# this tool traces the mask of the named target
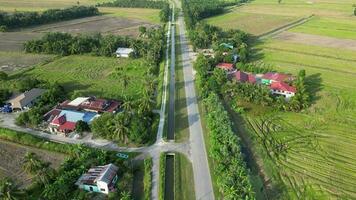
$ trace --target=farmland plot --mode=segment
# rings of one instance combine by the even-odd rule
[[[0,166],[0,178],[7,177],[14,179],[21,187],[25,187],[30,184],[33,177],[29,176],[22,168],[24,157],[27,152],[33,152],[37,154],[43,161],[51,163],[51,167],[58,168],[65,158],[66,156],[63,154],[57,153],[25,146],[1,140],[0,139],[0,155],[1,159]]]

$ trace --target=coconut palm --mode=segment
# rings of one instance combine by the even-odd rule
[[[126,123],[125,122],[125,114],[121,113],[115,117],[115,122],[113,127],[114,137],[114,138],[118,139],[126,144],[127,142],[127,135],[129,131],[129,130]]]
[[[41,162],[36,154],[32,152],[27,152],[25,155],[23,165],[24,170],[28,173],[33,174],[37,172],[37,170],[41,168],[42,164],[42,162]]]
[[[9,179],[2,179],[4,180],[0,180],[0,199],[5,200],[15,200],[19,199],[23,196],[23,192],[22,191],[18,189],[17,185],[16,185]]]

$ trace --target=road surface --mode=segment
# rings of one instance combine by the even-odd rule
[[[214,194],[211,179],[210,171],[208,163],[202,127],[200,117],[195,89],[192,60],[191,55],[192,50],[190,49],[188,41],[186,37],[186,30],[185,26],[182,15],[184,14],[180,13],[178,20],[180,41],[181,45],[182,59],[184,78],[186,99],[188,116],[190,136],[191,156],[193,168],[195,188],[196,199],[209,200],[214,200]]]

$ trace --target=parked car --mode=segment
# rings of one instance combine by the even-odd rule
[[[0,107],[0,112],[7,113],[11,113],[13,110],[11,106],[12,105],[5,105],[2,107]]]

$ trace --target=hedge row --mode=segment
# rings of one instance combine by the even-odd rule
[[[57,143],[29,134],[30,133],[21,132],[9,129],[0,127],[0,139],[1,139],[28,146],[34,147],[47,150],[52,151],[68,154],[72,151],[73,147],[72,145],[66,144]]]

